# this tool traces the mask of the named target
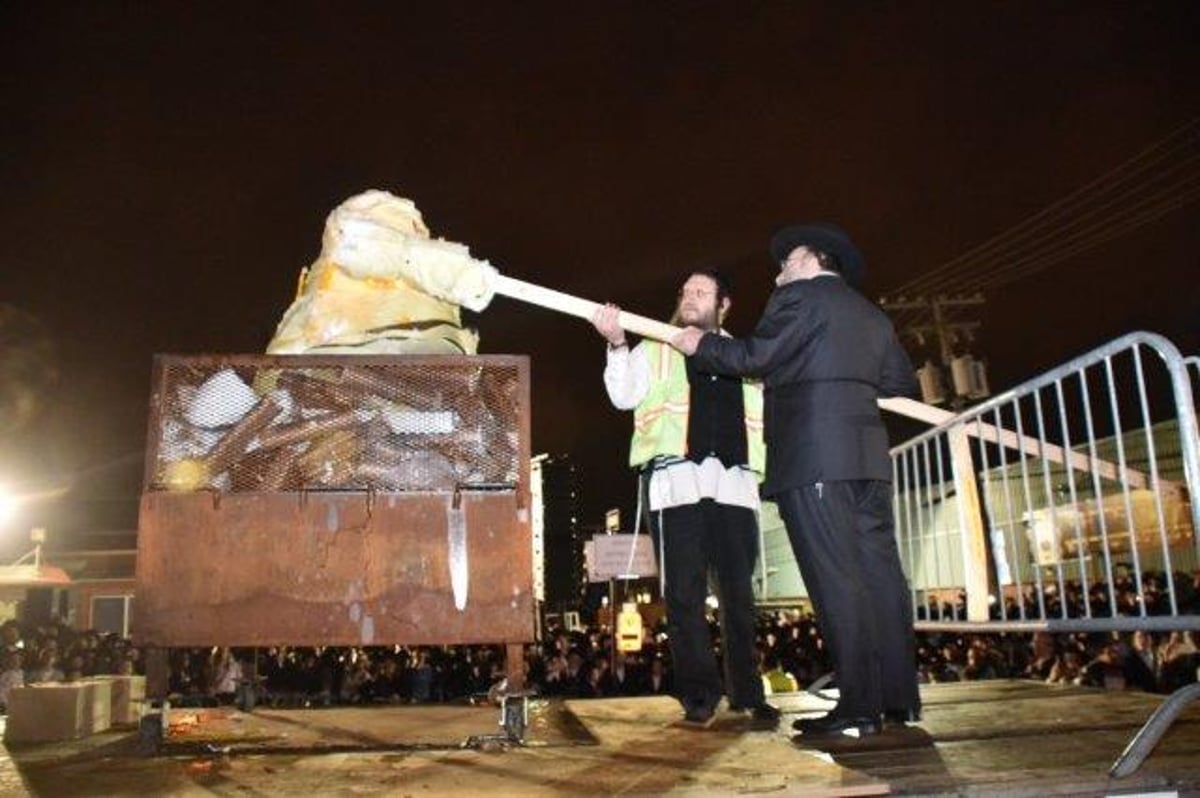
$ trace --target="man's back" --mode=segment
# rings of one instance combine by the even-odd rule
[[[832,276],[793,282],[777,290],[771,303],[779,302],[783,313],[796,316],[806,335],[800,342],[794,357],[765,376],[767,387],[803,382],[830,381],[860,382],[872,387],[877,397],[913,393],[917,387],[910,363],[902,350],[897,351],[892,325],[884,313],[841,279]]]
[[[914,393],[917,388],[914,372],[885,314],[837,277],[823,277],[790,283],[779,289],[770,302],[789,329],[787,339],[796,348],[778,367],[767,374],[765,421],[768,441],[780,444],[768,447],[766,493],[817,482],[852,479],[891,480],[888,437],[877,407],[878,397]]]

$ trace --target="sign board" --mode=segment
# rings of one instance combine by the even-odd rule
[[[625,603],[618,615],[617,629],[618,633],[617,640],[619,652],[633,652],[640,651],[643,646],[643,624],[635,603]]]
[[[605,531],[611,534],[620,531],[620,509],[611,509],[606,512],[605,519]]]
[[[611,535],[595,535],[590,543],[591,555],[587,558],[588,580],[595,582],[618,578],[635,578],[656,576],[658,572],[654,557],[652,538],[644,534],[615,534]]]

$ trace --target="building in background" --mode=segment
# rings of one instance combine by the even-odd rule
[[[580,516],[580,475],[577,467],[568,456],[541,454],[533,458],[531,469],[533,516],[535,594],[547,612],[558,613],[578,610],[583,588],[586,584],[583,561]]]

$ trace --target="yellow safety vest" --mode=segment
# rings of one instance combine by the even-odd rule
[[[637,468],[658,456],[686,456],[690,391],[684,357],[668,344],[647,340],[641,343],[650,368],[650,386],[647,394],[634,410],[634,428],[630,452],[630,466]],[[761,382],[743,379],[743,399],[749,466],[762,482],[765,466],[765,451],[763,439],[763,398]]]

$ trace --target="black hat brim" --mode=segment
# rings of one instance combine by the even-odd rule
[[[773,236],[770,243],[770,251],[775,263],[781,263],[798,247],[804,246],[823,251],[835,256],[841,264],[844,278],[852,285],[860,285],[865,276],[865,260],[862,254],[845,232],[833,225],[814,224],[788,226],[782,229]]]

